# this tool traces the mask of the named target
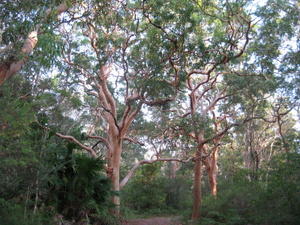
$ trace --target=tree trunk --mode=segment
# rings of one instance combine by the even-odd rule
[[[204,162],[207,172],[209,179],[210,189],[211,193],[215,198],[217,195],[217,179],[218,169],[217,162],[218,150],[215,150],[211,155],[211,156],[207,158]]]
[[[217,195],[217,177],[216,172],[211,169],[208,174],[209,178],[209,180],[211,193],[215,198]]]
[[[200,212],[201,204],[201,189],[202,171],[201,173],[202,165],[202,147],[197,148],[196,157],[194,169],[194,176],[193,195],[193,203],[192,220],[196,220],[196,219],[200,218],[201,214]]]
[[[119,215],[120,211],[120,198],[118,194],[118,193],[120,190],[120,166],[122,147],[122,142],[120,138],[115,138],[117,139],[113,139],[113,141],[111,145],[113,149],[110,151],[112,151],[109,160],[110,158],[109,166],[110,170],[108,175],[111,179],[113,191],[117,193],[112,197],[112,201],[115,206],[114,213],[115,215]]]
[[[169,177],[170,179],[174,179],[176,178],[176,174],[178,169],[178,162],[174,161],[171,161],[170,164],[170,172]]]
[[[112,201],[116,208],[115,207],[114,213],[117,215],[119,215],[120,211],[120,198],[118,194],[118,193],[120,190],[119,174],[120,172],[120,163],[116,164],[114,164],[113,168],[112,181],[113,191],[117,193],[113,195]]]

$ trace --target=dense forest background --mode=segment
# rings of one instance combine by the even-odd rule
[[[300,72],[300,1],[294,0],[126,0],[0,0],[0,225],[104,224],[129,224],[132,218],[160,216],[173,216],[183,224],[216,225],[300,225],[300,126],[299,122]]]

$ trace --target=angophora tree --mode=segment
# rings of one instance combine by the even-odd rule
[[[198,1],[192,2],[181,1],[171,6],[167,3],[157,2],[144,6],[148,9],[146,17],[155,28],[177,43],[176,57],[170,57],[169,60],[174,71],[184,82],[178,83],[179,89],[183,91],[182,96],[182,100],[171,109],[172,118],[180,118],[181,121],[175,130],[193,141],[195,149],[194,158],[195,163],[194,170],[193,200],[194,198],[192,218],[195,219],[200,216],[201,196],[201,173],[203,159],[209,173],[212,187],[212,193],[215,194],[216,190],[216,165],[218,146],[220,140],[230,128],[239,124],[226,124],[226,117],[231,117],[236,114],[231,110],[225,110],[221,111],[218,105],[223,102],[231,96],[239,93],[240,87],[236,86],[232,87],[227,87],[226,77],[239,75],[233,65],[239,64],[245,51],[250,39],[250,33],[252,26],[252,22],[250,17],[245,10],[245,4],[225,2]],[[213,143],[211,151],[209,149],[208,143]]]
[[[114,191],[120,191],[120,172],[121,154],[123,150],[123,141],[139,142],[130,136],[130,126],[144,105],[153,106],[166,104],[174,99],[176,95],[176,87],[174,83],[179,79],[179,75],[174,72],[169,58],[175,53],[176,45],[163,36],[166,35],[154,27],[144,17],[139,5],[116,1],[91,1],[81,6],[78,10],[78,19],[62,27],[61,30],[62,38],[66,41],[63,53],[63,67],[68,75],[65,80],[75,89],[84,91],[87,105],[83,107],[89,119],[89,128],[87,132],[87,137],[96,141],[92,147],[81,143],[73,137],[56,133],[60,137],[75,142],[95,157],[100,154],[97,150],[100,144],[105,147],[106,170],[108,175],[111,179]],[[113,201],[118,207],[120,203],[119,196],[114,196]],[[132,170],[121,184],[125,185],[132,173]],[[62,78],[62,85],[66,85]]]

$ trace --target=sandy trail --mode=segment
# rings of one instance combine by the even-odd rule
[[[173,217],[153,217],[155,218],[139,219],[135,219],[127,220],[127,221],[122,224],[124,225],[183,225],[179,222],[179,218]]]

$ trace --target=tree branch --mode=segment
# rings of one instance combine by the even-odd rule
[[[8,62],[4,62],[0,64],[0,86],[9,78],[11,77],[20,71],[27,60],[29,55],[34,49],[35,48],[38,41],[38,31],[41,25],[42,24],[38,24],[34,30],[30,32],[25,40],[21,49],[21,53],[23,56],[20,60],[16,60]],[[58,15],[64,12],[68,9],[67,4],[64,2],[57,7],[53,10],[49,9],[46,12],[46,14],[44,20],[48,18],[52,11],[55,11]]]
[[[87,137],[92,139],[96,139],[105,144],[108,149],[109,147],[109,143],[107,139],[103,137],[99,136],[88,135]]]
[[[75,138],[73,136],[65,135],[62,134],[57,132],[56,134],[55,132],[55,135],[63,139],[69,140],[70,141],[78,145],[83,149],[90,153],[93,158],[97,158],[98,157],[96,153],[93,148],[87,146],[83,144]]]
[[[134,174],[137,168],[142,165],[147,164],[151,164],[157,162],[163,161],[164,162],[171,161],[175,161],[183,163],[186,163],[193,159],[194,158],[189,158],[185,160],[181,159],[173,158],[157,158],[159,159],[149,160],[144,160],[140,161],[134,165],[130,171],[128,173],[123,179],[120,183],[120,189],[121,189],[126,185],[129,180]]]
[[[141,145],[142,146],[146,145],[145,144],[139,141],[129,137],[124,137],[123,139],[130,142]]]
[[[83,149],[90,153],[90,154],[93,158],[97,158],[98,157],[96,153],[93,148],[87,146],[83,144],[78,140],[74,137],[69,135],[64,135],[60,133],[56,132],[54,134],[59,137],[63,139],[65,139],[78,145]],[[50,128],[46,127],[42,125],[37,121],[35,122],[42,128],[48,131],[50,131]]]

